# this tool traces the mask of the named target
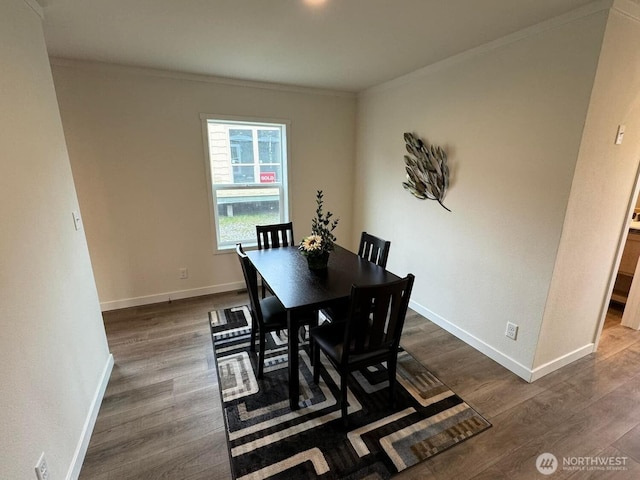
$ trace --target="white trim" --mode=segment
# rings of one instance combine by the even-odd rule
[[[612,10],[613,10],[627,17],[636,21],[640,21],[640,4],[632,0],[614,0]]]
[[[213,178],[213,173],[211,169],[211,160],[208,121],[206,114],[201,113],[200,115],[203,143],[206,183],[207,181],[208,202],[209,212],[210,244],[212,247],[212,253],[215,254],[219,253],[217,237],[217,221],[218,215],[216,209],[216,205],[214,205],[212,180]]]
[[[410,303],[410,308],[424,316],[431,321],[495,361],[523,379],[528,382],[532,382],[532,371],[528,368],[511,358],[464,330],[458,327],[427,308],[411,300]]]
[[[102,311],[107,311],[125,308],[169,301],[226,292],[245,289],[246,287],[244,282],[234,282],[225,284],[213,286],[203,287],[192,289],[175,291],[124,299],[105,302],[101,302],[100,306]]]
[[[594,352],[595,350],[595,343],[590,343],[586,345],[553,360],[539,367],[534,368],[531,372],[531,377],[530,382],[532,382],[581,358]]]
[[[44,10],[42,6],[36,1],[38,0],[24,0],[27,6],[28,6],[39,16],[41,20],[44,20]]]
[[[533,382],[552,372],[561,368],[595,351],[595,343],[590,343],[532,370],[528,368],[511,358],[464,330],[458,327],[427,308],[411,300],[410,303],[410,308],[424,316],[437,325],[495,361],[529,383]]]
[[[88,415],[85,421],[81,435],[68,472],[66,478],[68,480],[78,480],[86,454],[90,440],[100,408],[109,380],[114,364],[114,357],[110,353],[106,363],[91,404]]]
[[[354,92],[324,89],[309,87],[246,80],[197,74],[143,67],[127,66],[118,64],[93,61],[77,60],[53,56],[49,58],[51,65],[63,67],[76,68],[90,71],[103,72],[115,71],[135,75],[140,75],[180,80],[253,88],[323,96],[354,98],[358,95]]]
[[[416,79],[430,75],[436,72],[483,55],[491,51],[533,36],[550,29],[556,28],[587,16],[610,9],[614,0],[598,0],[567,13],[542,22],[514,33],[457,54],[381,84],[362,91],[358,96],[366,96],[401,86]]]

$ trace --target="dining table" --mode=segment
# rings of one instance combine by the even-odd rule
[[[336,244],[335,249],[331,252],[326,270],[313,270],[309,268],[306,258],[296,246],[246,251],[247,255],[264,282],[283,305],[287,313],[288,334],[288,384],[290,409],[295,410],[299,408],[299,352],[297,315],[292,313],[303,310],[314,312],[348,302],[352,286],[383,284],[401,279],[400,277]]]

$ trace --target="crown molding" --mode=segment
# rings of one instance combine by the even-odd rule
[[[41,19],[42,21],[44,18],[44,10],[41,4],[36,0],[23,0],[25,4],[31,8]]]
[[[627,17],[640,22],[640,0],[614,0],[613,5],[611,9]]]
[[[622,2],[637,4],[635,0],[598,0],[589,4],[553,18],[479,46],[442,60],[397,78],[362,91],[359,96],[364,97],[390,89],[398,87],[416,79],[430,75],[436,72],[477,57],[499,48],[506,46],[548,30],[556,28],[602,11],[610,10],[614,2]]]
[[[315,88],[273,83],[212,76],[175,71],[117,64],[93,61],[72,59],[60,57],[49,57],[52,65],[89,71],[108,73],[109,72],[118,72],[133,75],[149,76],[172,79],[251,88],[262,89],[304,94],[337,97],[355,98],[357,94],[353,92]]]

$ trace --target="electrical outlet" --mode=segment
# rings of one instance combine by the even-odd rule
[[[50,480],[49,471],[44,452],[43,451],[35,467],[36,475],[38,480]]]
[[[179,279],[187,279],[188,277],[188,269],[185,267],[183,267],[179,269]]]
[[[518,325],[515,324],[510,322],[507,322],[507,326],[506,328],[505,335],[509,338],[513,340],[516,340],[518,331]]]

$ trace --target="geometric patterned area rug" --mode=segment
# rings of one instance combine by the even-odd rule
[[[246,305],[213,312],[209,314],[213,345],[217,366],[233,476],[237,480],[290,479],[385,479],[473,436],[490,427],[490,423],[441,382],[405,351],[401,351],[398,358],[396,394],[396,408],[390,409],[385,364],[355,373],[349,380],[349,430],[343,428],[339,404],[339,376],[321,354],[321,377],[318,385],[314,385],[307,341],[300,340],[300,408],[294,412],[289,409],[287,375],[287,332],[268,334],[263,380],[256,379],[257,355],[249,352],[250,332],[250,312]]]

